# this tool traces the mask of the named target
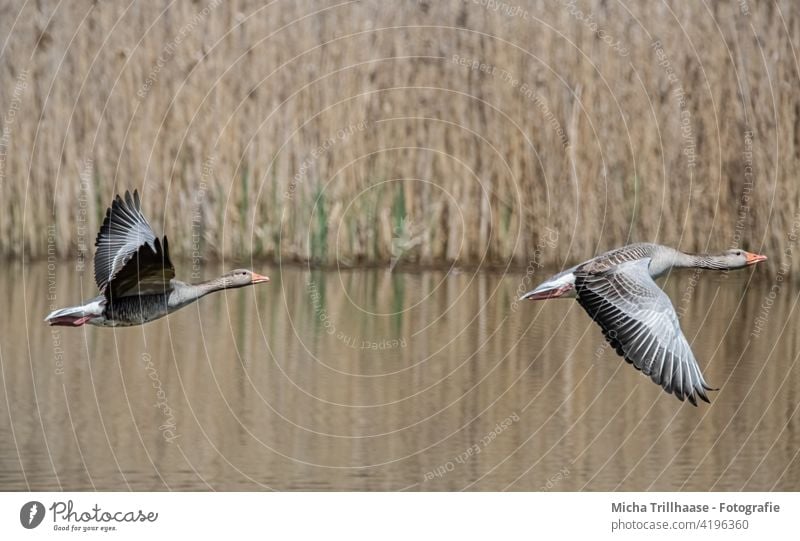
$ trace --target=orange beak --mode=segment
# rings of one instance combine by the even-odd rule
[[[759,262],[767,260],[767,256],[746,252],[745,251],[746,257],[746,265],[752,265]]]
[[[260,275],[256,273],[252,273],[252,279],[251,284],[265,283],[270,281],[270,278],[266,276]]]

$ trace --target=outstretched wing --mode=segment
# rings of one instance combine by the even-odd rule
[[[708,386],[687,341],[680,328],[679,321],[669,298],[657,285],[650,276],[648,270],[650,258],[620,264],[602,272],[593,273],[579,267],[575,273],[575,285],[578,302],[601,328],[605,337],[623,358],[682,401],[686,398],[693,404],[697,404],[696,396],[707,402],[706,390],[715,390]]]
[[[127,190],[123,199],[118,195],[108,210],[96,240],[95,267],[95,278],[98,288],[108,299],[140,294],[168,292],[172,289],[170,281],[175,275],[174,268],[169,257],[167,238],[163,237],[163,243],[156,237],[147,221],[141,212],[138,191],[134,191],[133,197]]]

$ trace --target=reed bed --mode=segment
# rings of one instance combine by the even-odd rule
[[[327,265],[400,264],[429,265],[557,266],[630,241],[656,241],[696,252],[736,246],[771,254],[772,270],[799,268],[792,254],[800,224],[797,180],[800,127],[797,51],[800,11],[796,2],[634,3],[459,0],[387,2],[198,0],[171,3],[6,3],[0,17],[0,123],[0,240],[4,256],[90,255],[94,234],[113,194],[137,187],[156,229],[168,230],[173,254],[189,258],[260,258]]]

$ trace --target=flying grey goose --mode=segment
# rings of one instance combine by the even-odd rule
[[[50,325],[79,326],[86,324],[110,327],[140,325],[163,317],[215,291],[268,282],[269,278],[244,269],[235,270],[215,279],[196,284],[189,284],[175,279],[175,270],[170,258],[167,238],[158,239],[141,211],[138,191],[134,191],[133,196],[126,190],[124,199],[118,195],[107,212],[95,243],[94,271],[95,279],[100,295],[80,305],[53,311],[45,319]]]

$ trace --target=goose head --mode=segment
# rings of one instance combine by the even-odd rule
[[[740,249],[729,249],[719,256],[716,257],[729,269],[737,269],[752,265],[767,259],[766,256],[748,252]]]
[[[269,282],[271,278],[256,273],[246,269],[237,269],[227,273],[220,277],[221,285],[226,289],[243,287],[256,284]]]

